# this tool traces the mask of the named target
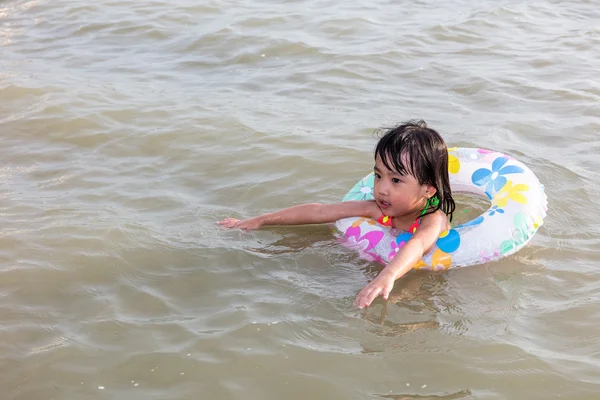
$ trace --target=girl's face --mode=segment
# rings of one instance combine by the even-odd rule
[[[374,187],[374,196],[376,202],[383,214],[393,217],[400,217],[414,213],[420,213],[424,207],[428,198],[435,194],[435,190],[432,186],[426,185],[421,185],[415,177],[409,174],[405,175],[400,175],[397,171],[389,170],[378,156],[375,161],[374,174],[375,174]],[[410,165],[407,160],[403,159],[403,165]]]

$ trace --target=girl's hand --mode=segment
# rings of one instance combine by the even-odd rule
[[[255,218],[248,219],[244,220],[241,220],[233,218],[227,218],[223,220],[216,223],[227,228],[238,228],[244,230],[252,230],[259,229],[262,225],[259,219]]]
[[[377,296],[382,295],[385,301],[388,297],[388,296],[392,289],[395,281],[394,276],[391,275],[382,271],[375,279],[362,289],[360,293],[357,296],[354,303],[356,307],[361,308],[368,307]]]
[[[446,216],[441,212],[437,212],[424,217],[419,228],[410,240],[403,246],[378,276],[364,288],[361,291],[356,298],[354,304],[359,308],[368,307],[375,298],[381,294],[386,301],[393,287],[395,280],[403,276],[410,271],[413,267],[423,256],[427,249],[431,248],[442,232],[448,229],[448,221]]]

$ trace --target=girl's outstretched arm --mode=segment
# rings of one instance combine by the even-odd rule
[[[448,225],[447,218],[442,212],[437,212],[424,217],[418,229],[408,242],[402,247],[390,262],[379,274],[375,279],[362,289],[355,299],[355,306],[361,308],[368,307],[377,296],[382,295],[387,300],[389,294],[393,287],[395,280],[401,277],[413,268],[413,267],[434,244],[442,232],[446,230]]]
[[[248,219],[240,220],[231,217],[216,223],[220,225],[229,228],[238,228],[246,230],[260,229],[262,226],[277,225],[292,225],[315,224],[335,222],[340,219],[348,217],[359,216],[371,217],[376,219],[380,216],[381,212],[374,201],[349,201],[333,204],[327,204],[313,203],[300,205]]]

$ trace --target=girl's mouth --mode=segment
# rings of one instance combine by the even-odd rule
[[[391,204],[382,200],[380,200],[378,201],[380,208],[384,209],[389,207]]]

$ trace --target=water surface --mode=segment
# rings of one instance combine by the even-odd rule
[[[599,217],[597,213],[600,143],[600,12],[595,1],[436,1],[339,3],[328,0],[282,1],[98,1],[0,1],[0,389],[6,399],[398,399],[597,399],[600,386]],[[397,283],[392,298],[360,312],[351,305],[355,295],[380,269],[338,245],[327,226],[283,227],[248,233],[220,230],[214,223],[225,216],[247,217],[302,202],[335,202],[372,167],[373,129],[411,118],[422,118],[443,134],[450,146],[486,147],[513,155],[530,166],[546,186],[550,207],[545,224],[526,249],[500,262],[439,273],[411,273]],[[477,206],[466,199],[459,206],[468,210]]]

